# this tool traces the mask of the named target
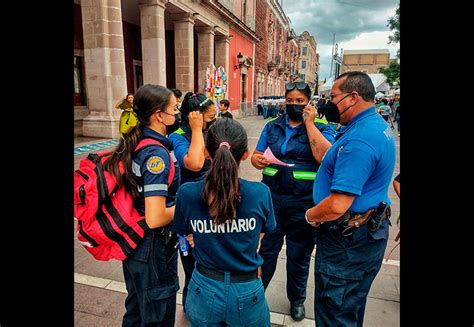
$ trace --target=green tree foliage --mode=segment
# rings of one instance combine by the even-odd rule
[[[389,36],[389,40],[388,44],[395,43],[399,43],[400,41],[400,3],[397,9],[396,8],[395,16],[393,16],[389,18],[387,26],[389,27],[390,31],[394,31],[394,35]]]
[[[390,31],[394,31],[394,34],[389,36],[389,40],[388,44],[393,44],[391,43],[398,44],[400,41],[400,3],[397,9],[396,8],[395,16],[389,17],[387,27],[389,27]],[[399,59],[400,57],[400,53],[398,49],[397,54],[397,58]]]
[[[391,85],[393,85],[395,81],[396,83],[400,84],[400,65],[396,60],[392,60],[389,65],[388,67],[381,67],[379,68],[379,72],[384,74],[387,78],[387,82]]]
[[[399,65],[400,53],[398,49],[397,54],[397,60],[392,60],[387,68],[383,67],[379,68],[379,72],[384,74],[387,78],[387,82],[392,86],[395,82],[400,84],[400,63]],[[394,34],[389,36],[389,40],[388,44],[393,44],[391,43],[398,44],[400,41],[400,3],[395,12],[395,16],[389,17],[387,26],[390,30],[394,32]]]

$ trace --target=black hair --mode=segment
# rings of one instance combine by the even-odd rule
[[[171,90],[177,98],[181,98],[182,94],[182,93],[179,89],[175,88],[172,88]]]
[[[218,103],[222,104],[227,108],[229,108],[230,104],[230,103],[227,99],[223,99]]]
[[[368,74],[358,71],[350,71],[352,72],[347,72],[340,75],[336,80],[343,78],[347,78],[341,83],[340,87],[340,91],[349,93],[353,91],[357,91],[362,98],[366,101],[373,101],[375,96],[375,88]]]
[[[214,105],[213,101],[206,97],[204,94],[200,93],[193,94],[193,92],[187,92],[181,104],[180,110],[182,115],[183,122],[187,123],[188,119],[189,113],[193,111],[198,111],[201,113],[207,112],[212,105]]]
[[[128,133],[123,135],[123,139],[121,139],[116,149],[101,156],[108,156],[104,164],[104,169],[115,176],[118,186],[124,185],[127,191],[135,198],[139,197],[138,185],[132,170],[132,157],[135,149],[142,137],[142,133],[138,125]],[[147,84],[140,87],[137,91],[134,97],[133,109],[140,124],[147,126],[150,124],[150,117],[155,113],[165,110],[169,103],[173,93],[164,86]],[[125,169],[123,175],[120,173],[119,166],[120,161]]]
[[[382,99],[382,103],[383,101],[384,105],[387,105],[388,104],[388,100],[386,99]]]
[[[218,225],[232,220],[236,215],[237,207],[240,200],[240,194],[238,174],[239,164],[241,159],[248,147],[247,133],[241,124],[236,121],[229,118],[223,118],[218,120],[209,128],[206,140],[206,148],[212,159],[211,166],[205,177],[203,196],[204,200],[208,205],[210,216],[214,223]],[[225,145],[221,145],[222,142],[227,142],[230,146],[229,150]]]

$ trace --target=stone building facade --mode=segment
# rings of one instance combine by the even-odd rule
[[[317,44],[315,38],[308,33],[310,32],[304,31],[301,35],[297,37],[297,41],[299,49],[298,70],[298,74],[300,78],[310,85],[310,87],[314,90],[316,86],[317,77],[319,73],[319,55],[317,52]]]
[[[119,136],[117,126],[121,111],[114,109],[115,102],[129,92],[134,93],[139,86],[150,83],[163,85],[171,88],[176,87],[183,91],[204,92],[205,72],[210,63],[224,67],[229,74],[230,63],[238,59],[229,50],[234,39],[244,39],[246,44],[246,56],[255,60],[254,44],[260,40],[255,31],[255,16],[256,0],[121,0],[75,0],[74,78],[75,119],[83,119],[83,136],[115,138]],[[238,97],[238,103],[233,108],[247,108],[240,101],[252,102],[253,86],[252,78],[253,70],[250,65],[244,70],[240,70],[236,77],[228,80],[228,89],[237,89],[251,96]],[[245,74],[246,85],[242,88],[241,78]]]
[[[342,64],[340,74],[344,73],[348,71],[361,71],[365,72],[369,74],[379,73],[379,67],[388,67],[390,60],[390,53],[388,49],[366,49],[364,50],[344,50],[342,57]]]
[[[274,0],[256,0],[256,16],[255,30],[261,41],[256,44],[256,50],[255,73],[256,71],[255,100],[260,96],[271,95],[279,96],[284,94],[284,87],[289,75],[289,65],[287,65],[287,58],[288,54],[287,50],[288,36],[290,29],[290,23],[278,1]]]

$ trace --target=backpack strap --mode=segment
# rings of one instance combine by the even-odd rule
[[[174,164],[173,159],[170,152],[169,151],[163,144],[156,140],[151,138],[143,138],[136,147],[134,151],[136,153],[140,152],[140,151],[149,146],[154,145],[158,145],[162,147],[167,151],[170,158],[170,173],[168,177],[168,187],[170,187],[172,183],[174,176],[175,172],[175,168]]]

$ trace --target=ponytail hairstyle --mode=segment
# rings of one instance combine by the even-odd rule
[[[123,135],[116,149],[101,156],[109,156],[104,163],[104,169],[112,174],[115,178],[119,187],[124,185],[127,191],[135,198],[139,197],[138,184],[132,169],[132,162],[134,150],[142,138],[142,133],[140,128],[137,126],[128,133]],[[163,86],[147,84],[140,87],[135,94],[134,99],[133,110],[137,117],[139,124],[146,126],[150,126],[150,117],[155,113],[165,110],[168,105],[173,94],[170,90]],[[119,165],[123,165],[124,173],[120,173]]]
[[[204,94],[200,93],[187,92],[185,95],[181,104],[180,111],[182,115],[182,121],[187,124],[189,124],[189,113],[193,111],[199,111],[200,113],[204,113],[208,111],[212,105],[214,105],[213,101],[206,97]]]
[[[240,193],[238,175],[239,164],[241,159],[248,147],[247,133],[240,123],[234,120],[227,118],[223,118],[218,120],[209,128],[206,140],[206,148],[212,159],[210,168],[206,174],[204,185],[203,198],[208,205],[211,218],[216,225],[220,225],[228,221],[232,221],[236,215],[238,202],[240,201]]]

